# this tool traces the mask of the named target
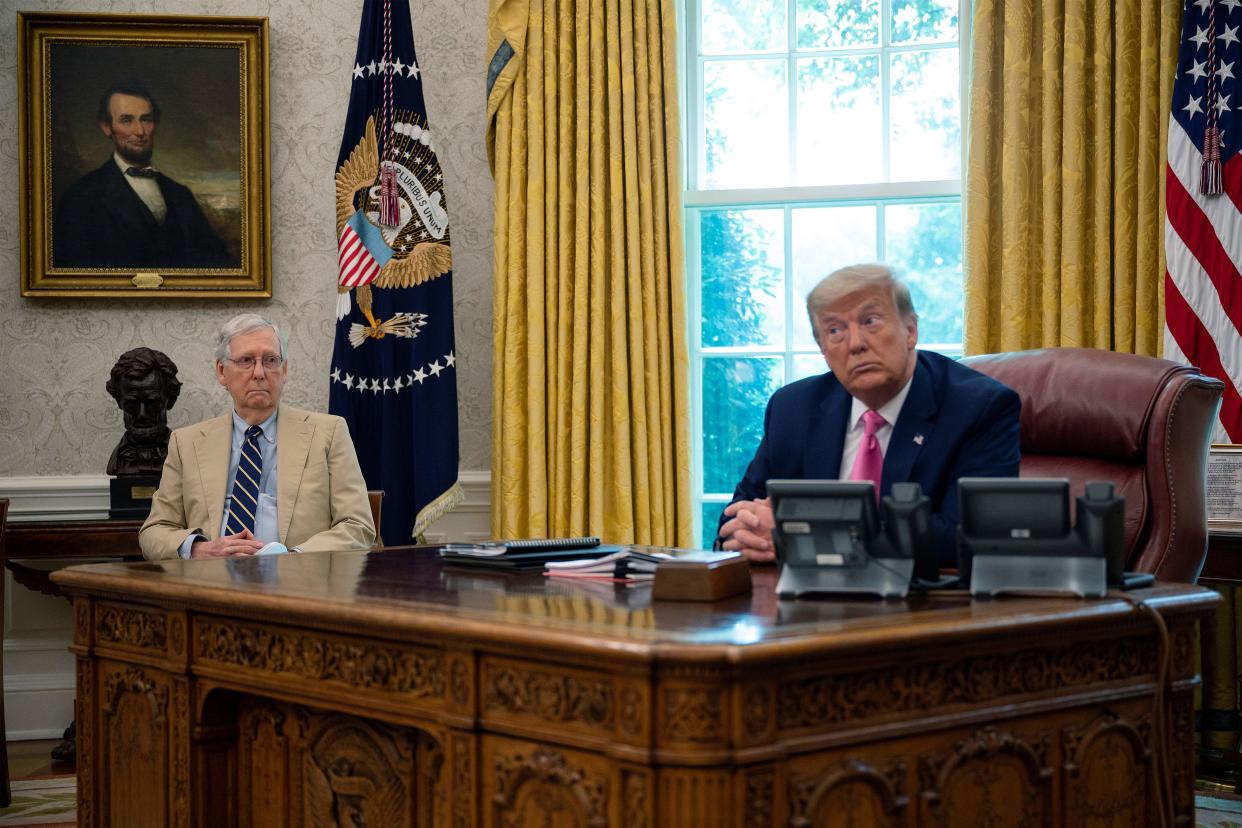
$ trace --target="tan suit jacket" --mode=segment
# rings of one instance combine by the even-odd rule
[[[340,417],[280,406],[277,421],[277,520],[280,542],[291,549],[297,547],[305,551],[369,550],[374,540],[375,531],[363,477],[346,424]],[[220,535],[226,491],[232,482],[227,477],[232,435],[232,413],[173,431],[158,491],[154,497],[151,513],[140,531],[140,548],[147,559],[177,558],[180,545],[191,531],[212,540]]]

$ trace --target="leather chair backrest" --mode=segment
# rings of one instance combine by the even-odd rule
[[[1223,382],[1201,375],[1196,368],[1149,357],[1091,349],[1058,348],[975,356],[962,361],[1014,389],[1021,396],[1021,477],[1064,477],[1070,479],[1072,499],[1081,494],[1086,481],[1109,480],[1126,500],[1125,536],[1127,569],[1154,573],[1162,580],[1192,582],[1197,579],[1206,551],[1206,463],[1210,438],[1223,392]]]

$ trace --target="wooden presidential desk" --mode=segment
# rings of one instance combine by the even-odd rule
[[[74,599],[79,741],[79,824],[126,826],[439,825],[468,826],[1065,825],[1156,825],[1159,781],[1167,781],[1177,825],[1192,825],[1194,624],[1219,599],[1191,585],[1162,587],[1135,593],[1167,618],[1170,691],[1160,717],[1155,703],[1162,642],[1153,618],[1118,597],[1087,601],[1030,598],[975,602],[952,595],[899,602],[775,600],[773,570],[756,570],[755,593],[710,605],[651,601],[648,590],[442,568],[433,550],[401,548],[367,554],[323,554],[214,561],[90,565],[63,570],[52,577]]]

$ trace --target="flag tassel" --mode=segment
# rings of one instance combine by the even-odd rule
[[[400,215],[395,172],[389,164],[385,164],[382,169],[381,176],[379,202],[379,218],[382,225],[393,227],[398,225]]]
[[[1205,130],[1204,141],[1204,150],[1201,179],[1201,193],[1207,195],[1220,194],[1223,190],[1222,167],[1220,157],[1220,141],[1218,129],[1215,125],[1209,127]]]

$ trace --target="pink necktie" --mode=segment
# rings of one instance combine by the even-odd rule
[[[879,499],[883,464],[883,454],[876,433],[879,427],[886,423],[883,417],[875,410],[868,410],[863,414],[864,434],[850,474],[850,479],[856,481],[870,481],[874,483],[877,500]]]

